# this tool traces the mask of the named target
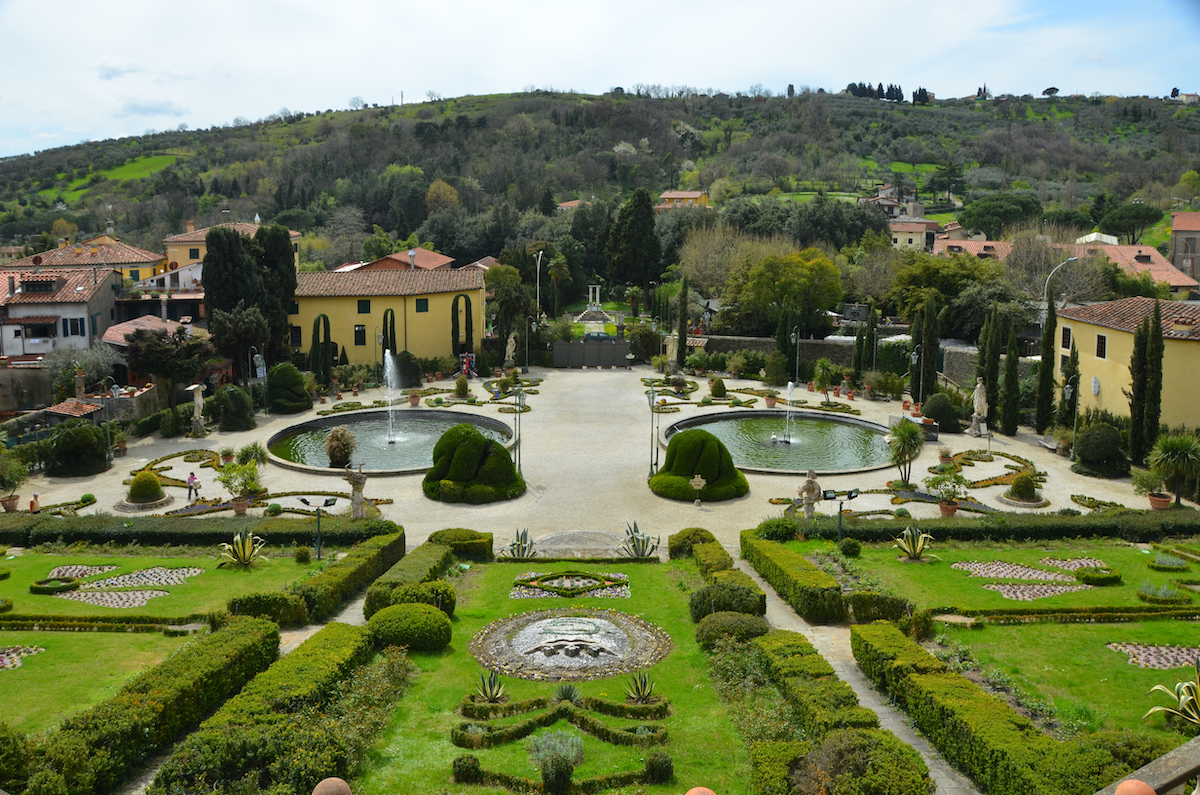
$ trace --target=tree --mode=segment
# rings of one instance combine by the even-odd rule
[[[1099,222],[1100,232],[1125,237],[1130,245],[1135,244],[1148,227],[1162,220],[1165,212],[1150,205],[1138,202],[1121,204],[1108,210]]]
[[[1148,462],[1152,469],[1161,473],[1172,481],[1172,491],[1176,494],[1175,506],[1181,505],[1181,493],[1187,480],[1200,476],[1200,440],[1190,433],[1166,434],[1157,440],[1149,455]]]
[[[939,165],[934,173],[926,181],[927,188],[938,193],[945,192],[947,202],[951,201],[952,193],[961,193],[966,187],[963,168],[959,163],[948,161]]]
[[[1001,322],[998,308],[994,308],[989,323],[989,331],[985,356],[985,381],[989,411],[989,419],[996,417],[999,406],[999,396],[1000,392],[999,373],[1000,355],[1003,339]]]
[[[548,217],[553,215],[557,208],[557,204],[554,199],[552,191],[547,187],[542,194],[538,204],[538,209],[541,214]]]
[[[919,424],[913,422],[901,421],[891,430],[889,442],[891,464],[897,467],[902,483],[906,484],[910,483],[912,464],[920,453],[925,441],[924,430]]]
[[[639,315],[639,311],[644,301],[644,294],[641,287],[633,286],[628,291],[626,299],[632,314],[635,318]]]
[[[1163,334],[1161,310],[1160,303],[1156,299],[1152,318],[1149,324],[1146,342],[1146,377],[1145,400],[1144,435],[1146,448],[1152,447],[1158,438],[1160,430],[1163,373],[1162,367],[1165,344]]]
[[[679,304],[678,311],[679,315],[678,322],[678,340],[676,350],[676,364],[682,368],[686,357],[687,347],[688,313],[688,284],[687,277],[683,276],[681,283],[681,287],[678,298]]]
[[[164,331],[151,332],[145,329],[138,329],[134,333],[126,335],[126,360],[131,372],[153,376],[162,380],[170,408],[174,408],[176,404],[176,385],[190,382],[202,372],[205,363],[216,353],[207,338],[190,336],[187,327],[180,326],[170,336]]]
[[[257,306],[246,307],[245,301],[240,301],[231,312],[216,310],[210,318],[209,328],[213,343],[217,351],[233,360],[235,373],[242,373],[242,382],[248,385],[247,358],[251,346],[263,348],[270,335],[269,324]]]
[[[933,296],[928,297],[923,311],[922,350],[920,376],[921,386],[920,393],[924,401],[936,391],[937,377],[937,362],[940,345],[937,317],[937,303]]]
[[[1009,436],[1015,435],[1018,429],[1020,417],[1019,359],[1015,329],[1010,329],[1006,354],[1004,382],[1004,387],[1001,399],[1001,432]]]
[[[653,206],[648,190],[639,187],[622,207],[612,227],[605,252],[610,282],[617,283],[629,282],[640,286],[647,292],[652,274],[656,273],[661,254],[661,244],[656,232]]]
[[[314,318],[312,337],[312,342],[309,355],[309,369],[313,374],[317,383],[321,385],[329,385],[331,377],[333,352],[331,348],[330,331],[330,320],[327,314],[321,313]]]
[[[1147,342],[1149,331],[1149,318],[1145,317],[1134,331],[1133,346],[1129,367],[1131,385],[1129,390],[1124,390],[1130,406],[1130,426],[1128,438],[1128,452],[1132,463],[1140,464],[1144,459],[1146,453],[1145,430]]]
[[[362,97],[357,95],[350,98],[348,102],[349,107],[353,110],[360,110],[366,107],[366,103]]]
[[[1035,414],[1035,431],[1042,435],[1053,422],[1054,408],[1054,358],[1056,351],[1057,320],[1055,306],[1055,302],[1051,301],[1047,309],[1047,316],[1042,333],[1040,353],[1041,357],[1038,375],[1038,383]]]
[[[383,228],[378,225],[373,225],[373,234],[365,239],[362,244],[362,248],[364,261],[371,262],[401,250],[399,246]]]
[[[557,318],[557,302],[562,289],[572,281],[568,260],[562,253],[557,253],[551,260],[547,270],[548,275],[552,282],[554,295],[553,312]],[[631,305],[634,316],[638,315],[637,308]],[[637,288],[640,296],[642,289]]]
[[[857,243],[867,231],[878,233],[887,231],[887,219],[883,212],[872,205],[857,205],[830,199],[820,194],[810,202],[798,205],[788,223],[788,231],[801,247],[811,247],[825,242],[837,249]]]
[[[265,298],[265,288],[262,273],[251,253],[250,241],[232,228],[218,226],[210,229],[206,237],[207,250],[203,262],[206,313],[210,318],[216,310],[230,312],[242,299],[249,305],[262,305]]]
[[[289,315],[297,284],[295,261],[290,232],[286,227],[279,225],[262,226],[257,230],[254,240],[264,287],[264,298],[261,305],[262,313],[268,325],[269,338],[263,337],[264,351],[269,363],[287,358],[290,345],[290,326]],[[253,306],[252,302],[247,301],[247,306]]]
[[[1057,87],[1049,87],[1044,89],[1042,93],[1043,96],[1052,97],[1058,94],[1059,90]]]
[[[794,309],[803,336],[824,327],[827,323],[824,313],[842,299],[840,271],[819,249],[810,248],[784,256],[768,256],[753,264],[732,272],[722,303],[722,323],[732,322],[739,330],[750,333],[766,333],[778,324],[780,314],[786,306]]]
[[[532,301],[527,287],[522,284],[520,274],[515,267],[507,265],[495,265],[485,273],[485,283],[487,292],[491,294],[490,307],[498,312],[499,335],[502,346],[506,344],[516,322],[531,312]]]
[[[963,210],[958,219],[960,224],[969,229],[983,232],[990,241],[1000,238],[1003,228],[1038,218],[1042,211],[1041,204],[1035,196],[1006,193],[997,193],[974,201]]]
[[[425,204],[427,215],[433,215],[442,210],[453,209],[459,207],[459,199],[458,192],[450,185],[441,179],[433,181],[427,191],[425,197]]]
[[[1070,353],[1067,360],[1062,369],[1062,380],[1061,384],[1064,389],[1063,398],[1059,403],[1058,408],[1057,424],[1066,427],[1074,427],[1075,412],[1081,385],[1079,381],[1079,354],[1072,338]],[[1069,384],[1072,388],[1071,396],[1068,398],[1065,393],[1065,387]]]

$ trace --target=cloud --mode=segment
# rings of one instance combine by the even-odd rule
[[[185,115],[189,110],[169,100],[156,102],[148,101],[129,100],[123,103],[114,115],[118,118],[132,116],[173,116],[177,117]]]
[[[97,66],[96,70],[100,80],[109,81],[128,74],[133,74],[142,71],[140,67],[119,65],[111,63],[105,63]]]

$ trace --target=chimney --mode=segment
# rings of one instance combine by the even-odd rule
[[[83,247],[81,243],[77,243],[75,247],[75,255],[82,255],[83,251]]]
[[[75,395],[76,399],[81,399],[85,396],[84,379],[84,369],[76,369],[74,378],[75,388]]]
[[[195,231],[194,221],[190,220],[186,222],[186,230],[189,234]]]
[[[15,292],[15,277],[12,275],[8,275],[8,296],[12,296]]]
[[[93,256],[97,255],[98,251],[98,247],[96,243],[92,243],[90,247],[90,251],[89,253]]]
[[[414,270],[416,267],[415,261],[416,259],[416,252],[414,248],[408,252],[410,263],[410,267]]]
[[[59,238],[57,241],[57,248],[61,249],[66,247],[67,243],[66,238]]]

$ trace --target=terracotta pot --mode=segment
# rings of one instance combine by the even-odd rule
[[[354,396],[358,396],[359,392],[358,388],[354,387],[352,390],[352,395]]]
[[[810,393],[815,391],[815,382],[813,381],[808,381],[807,384],[807,389]]]
[[[7,497],[0,498],[0,504],[5,512],[15,512],[17,509],[17,505],[20,499],[20,495],[13,494]]]
[[[957,502],[940,502],[938,503],[942,518],[946,518],[954,516],[958,508]]]
[[[855,400],[856,390],[852,389],[847,390],[847,396],[848,400]]]
[[[319,401],[321,404],[325,404],[327,402],[326,397],[322,394]]]
[[[435,372],[435,380],[440,381],[443,379],[443,375],[440,371],[436,371],[438,372]]]
[[[230,455],[226,456],[227,455],[221,455],[221,461],[222,465],[226,465],[231,464],[234,460],[234,456]]]
[[[939,456],[939,463],[942,465],[949,465],[953,463],[953,457],[943,457]]]
[[[234,511],[235,516],[241,517],[245,515],[249,505],[249,497],[239,497],[232,499],[230,504]]]
[[[910,409],[911,405],[911,401],[909,400],[904,400],[902,403],[902,407],[905,411],[906,410]]]
[[[419,406],[420,399],[420,395],[409,395],[408,399],[411,407],[415,407]]]
[[[836,386],[832,388],[832,392],[834,397],[840,397],[840,392],[841,388]]]
[[[766,396],[764,399],[767,408],[775,408],[778,398],[771,396]]]
[[[1152,492],[1148,494],[1151,510],[1156,511],[1165,511],[1170,509],[1173,501],[1171,495],[1157,492]]]
[[[336,395],[336,400],[342,400],[343,396],[341,392],[339,391]]]

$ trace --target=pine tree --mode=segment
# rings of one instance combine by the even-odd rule
[[[1011,436],[1015,435],[1019,426],[1020,414],[1019,359],[1015,332],[1015,328],[1010,328],[1006,357],[1001,413],[1001,432],[1006,435]]]
[[[1150,318],[1145,317],[1134,332],[1133,347],[1129,367],[1131,386],[1130,390],[1124,390],[1130,406],[1129,455],[1132,462],[1140,464],[1144,459],[1146,452],[1145,419],[1146,413],[1147,363],[1148,338],[1150,327]]]
[[[1075,408],[1078,402],[1080,389],[1082,385],[1078,376],[1080,376],[1078,351],[1073,340],[1067,362],[1062,369],[1062,387],[1069,385],[1073,388],[1071,398],[1067,398],[1064,391],[1063,398],[1058,405],[1057,424],[1064,427],[1074,427],[1075,413]],[[1074,377],[1075,381],[1070,380]]]
[[[1052,300],[1049,305],[1041,342],[1041,361],[1039,367],[1035,417],[1035,429],[1038,434],[1043,434],[1053,421],[1054,415],[1054,374],[1055,340],[1057,329],[1057,321],[1055,305]]]
[[[1162,381],[1163,377],[1162,366],[1165,345],[1164,341],[1161,310],[1159,301],[1155,300],[1153,318],[1148,328],[1146,344],[1146,371],[1144,437],[1145,448],[1147,452],[1152,449],[1159,435],[1161,415]]]

